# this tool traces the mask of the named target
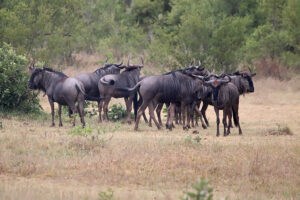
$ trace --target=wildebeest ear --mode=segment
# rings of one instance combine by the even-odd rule
[[[141,68],[144,67],[144,61],[142,57],[141,58]]]
[[[256,73],[252,73],[254,74],[251,74],[251,78],[252,77],[256,76]]]
[[[198,66],[200,67],[202,64],[200,60],[198,60]],[[204,69],[204,68],[203,67],[203,69]]]

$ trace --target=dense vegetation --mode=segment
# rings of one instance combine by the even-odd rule
[[[26,72],[27,62],[26,58],[23,56],[17,55],[10,45],[4,43],[0,50],[0,110],[5,111],[16,110],[28,112],[36,112],[40,110],[39,100],[33,92],[29,90],[27,86],[28,84],[29,76]]]
[[[150,61],[158,67],[179,67],[186,64],[193,58],[203,60],[207,66],[226,71],[237,68],[238,65],[247,65],[262,60],[267,65],[271,63],[289,68],[300,69],[300,1],[296,0],[164,0],[50,0],[45,1],[35,0],[0,0],[0,44],[9,43],[20,53],[34,59],[41,60],[46,62],[72,64],[73,60],[72,53],[83,51],[90,53],[96,52],[118,58],[129,54],[138,55],[142,54]]]

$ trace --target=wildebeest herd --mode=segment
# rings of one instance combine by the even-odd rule
[[[250,71],[237,71],[237,72],[218,75],[210,72],[202,66],[200,60],[197,65],[192,62],[187,68],[172,71],[161,75],[153,75],[140,77],[140,72],[144,65],[143,58],[140,65],[131,65],[128,58],[127,66],[123,65],[123,61],[118,64],[108,64],[106,59],[104,66],[91,73],[80,74],[72,78],[62,73],[46,67],[40,68],[32,66],[30,68],[32,72],[29,82],[28,87],[35,90],[42,90],[47,96],[51,107],[52,121],[51,126],[55,126],[54,119],[54,102],[58,103],[59,126],[62,126],[61,113],[61,106],[66,104],[69,108],[69,114],[78,113],[83,127],[85,126],[84,115],[84,104],[85,100],[94,101],[98,101],[99,122],[102,123],[102,109],[104,113],[103,119],[108,122],[108,106],[112,97],[117,98],[124,98],[127,112],[127,122],[131,124],[131,116],[132,104],[134,108],[135,120],[134,130],[137,130],[142,114],[144,119],[151,126],[152,119],[159,130],[163,126],[160,114],[164,104],[167,106],[167,117],[166,128],[171,130],[174,126],[174,119],[177,124],[182,124],[183,129],[188,129],[192,126],[198,125],[198,119],[200,119],[203,129],[210,125],[206,116],[206,110],[209,104],[213,106],[216,114],[217,130],[216,136],[219,136],[219,110],[223,110],[223,116],[224,136],[228,135],[232,126],[232,119],[239,130],[239,134],[243,134],[239,121],[239,96],[246,93],[254,92],[254,87],[252,77],[256,75]],[[145,114],[145,108],[149,109],[149,121]],[[153,112],[156,111],[158,120]],[[74,117],[73,125],[75,125],[75,115]],[[200,109],[201,101],[203,107]]]

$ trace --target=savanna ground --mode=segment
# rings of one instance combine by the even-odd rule
[[[1,115],[2,127],[0,131],[0,199],[99,199],[98,192],[107,191],[110,187],[114,192],[114,197],[118,199],[178,199],[183,194],[182,190],[190,190],[190,183],[201,177],[209,179],[214,190],[215,199],[226,197],[230,199],[300,199],[300,79],[296,77],[289,81],[280,82],[273,79],[255,80],[255,93],[240,98],[240,118],[243,136],[238,136],[238,131],[235,127],[229,137],[216,137],[215,115],[211,106],[208,110],[208,117],[211,125],[208,129],[196,128],[200,133],[196,135],[192,134],[194,129],[184,132],[179,125],[171,132],[164,129],[159,131],[154,127],[149,127],[142,121],[138,132],[133,131],[133,125],[112,122],[99,124],[96,117],[86,119],[90,133],[88,137],[72,134],[74,130],[68,117],[64,117],[64,127],[58,128],[58,121],[56,117],[56,127],[50,127],[50,111],[46,97],[41,97],[41,103],[47,113],[37,118],[24,115],[20,116],[12,115]],[[287,128],[291,130],[292,136],[280,129]]]

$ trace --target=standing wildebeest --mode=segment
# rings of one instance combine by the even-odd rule
[[[205,85],[212,89],[212,93],[211,97],[212,103],[213,104],[217,119],[216,121],[217,123],[217,134],[215,135],[219,136],[219,125],[220,121],[219,116],[219,110],[223,110],[223,120],[224,132],[224,136],[228,135],[230,132],[230,126],[227,126],[227,123],[226,118],[231,119],[232,113],[233,111],[233,116],[235,125],[238,126],[240,136],[242,132],[239,122],[238,110],[239,106],[239,93],[238,89],[234,84],[230,82],[230,77],[228,76],[229,80],[224,78],[220,78],[213,80],[205,81],[204,84]],[[228,128],[227,132],[226,133],[226,128]]]
[[[139,82],[132,88],[118,88],[118,90],[127,92],[132,93],[139,89],[139,93],[143,101],[142,104],[138,110],[138,112],[134,129],[137,130],[140,118],[144,111],[148,106],[150,116],[154,121],[158,129],[160,129],[160,125],[154,116],[154,112],[153,101],[160,103],[180,103],[183,117],[183,128],[186,128],[185,119],[185,112],[186,106],[190,105],[194,100],[198,93],[201,89],[202,85],[200,80],[194,78],[189,75],[189,69],[179,70],[160,75],[149,76],[145,78]],[[205,127],[204,123],[202,120],[203,127]]]
[[[202,65],[199,59],[198,64],[199,65],[193,65],[194,61],[191,62],[189,67],[185,68],[182,72],[183,72],[190,75],[197,75],[204,76],[208,75],[208,71],[203,67],[201,67]],[[178,103],[174,105],[174,110],[173,110],[173,106],[168,112],[168,113],[172,113],[174,111],[175,112],[176,120],[178,123],[178,117],[182,118],[181,117],[181,108],[180,103]],[[157,115],[160,126],[162,126],[161,113],[162,108],[164,103],[157,103],[157,106],[154,104],[156,108],[155,110]],[[150,117],[149,126],[151,126],[151,119]],[[170,103],[166,103],[167,108],[168,107]],[[192,111],[194,107],[190,108],[192,109],[191,112],[194,112]],[[189,122],[187,126],[188,128],[189,126]],[[172,73],[170,72],[169,72],[165,74]],[[171,129],[168,124],[169,129]],[[172,120],[171,118],[170,121]]]
[[[59,107],[58,113],[59,115],[59,126],[62,126],[61,113],[61,105],[68,105],[74,114],[78,111],[81,121],[83,127],[85,126],[84,115],[84,100],[87,99],[95,100],[99,100],[99,98],[94,98],[89,96],[85,94],[84,88],[81,82],[74,78],[67,77],[64,73],[55,71],[49,68],[44,67],[42,68],[31,68],[32,72],[28,86],[31,89],[38,90],[42,90],[48,96],[48,100],[51,106],[52,122],[51,126],[55,126],[54,119],[54,102],[57,102]],[[75,126],[75,115],[74,117],[73,126]],[[78,104],[76,109],[75,102],[79,103]]]
[[[254,92],[254,86],[252,78],[253,77],[257,74],[255,73],[251,73],[250,69],[249,68],[249,72],[243,71],[238,71],[234,73],[230,74],[228,74],[230,76],[231,80],[231,81],[238,89],[240,95],[247,93],[250,93]],[[203,87],[203,93],[204,95],[202,99],[203,104],[201,110],[202,115],[205,121],[207,126],[209,126],[209,123],[206,116],[206,112],[208,105],[212,105],[211,96],[211,92],[212,92],[211,88]],[[221,76],[216,76],[218,75],[211,74],[209,77],[213,79],[223,77],[227,74],[222,74]],[[230,119],[229,125],[232,126],[231,120]]]
[[[100,96],[98,87],[98,83],[101,77],[108,74],[119,74],[121,69],[125,68],[125,66],[122,66],[123,62],[122,62],[119,64],[106,64],[107,60],[106,61],[104,67],[102,67],[98,69],[91,73],[86,73],[77,75],[75,78],[81,81],[84,87],[86,94],[92,97],[98,97]],[[101,115],[99,110],[99,122],[103,121],[102,120]],[[98,108],[100,103],[98,100]]]
[[[120,74],[114,74],[106,75],[101,78],[98,83],[98,87],[100,95],[100,97],[104,99],[104,100],[100,102],[99,107],[99,114],[101,115],[102,108],[103,108],[104,114],[104,119],[109,120],[108,115],[108,105],[112,97],[117,98],[124,98],[126,104],[127,114],[127,121],[130,125],[131,122],[131,118],[132,102],[134,103],[134,112],[136,116],[137,104],[137,94],[135,93],[130,93],[122,91],[116,90],[114,89],[121,87],[133,87],[139,80],[139,76],[141,68],[144,66],[144,62],[141,58],[142,64],[140,65],[129,65],[130,59],[128,59],[127,65],[124,71]]]

